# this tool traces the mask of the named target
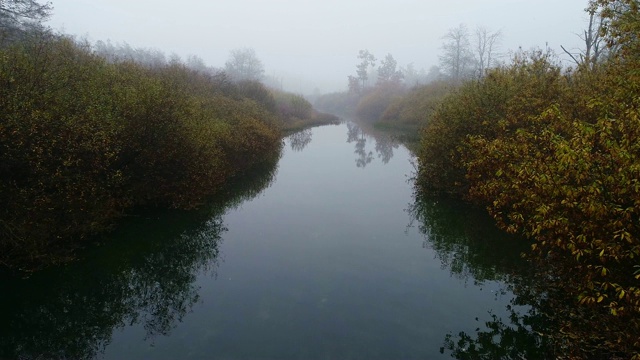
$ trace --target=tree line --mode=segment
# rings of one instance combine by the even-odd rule
[[[367,49],[363,49],[358,52],[355,74],[347,76],[347,91],[323,95],[316,99],[315,106],[326,111],[341,114],[365,121],[378,123],[379,126],[415,130],[424,124],[434,104],[452,88],[467,80],[482,77],[488,69],[498,66],[502,57],[500,52],[501,32],[490,30],[479,25],[472,34],[464,23],[459,26],[452,28],[444,35],[439,60],[439,66],[433,66],[427,71],[423,68],[418,71],[412,62],[401,67],[390,52],[380,59]]]

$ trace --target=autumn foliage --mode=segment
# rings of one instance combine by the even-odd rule
[[[418,181],[424,191],[452,193],[485,205],[503,230],[521,234],[534,240],[532,252],[528,256],[538,267],[548,289],[560,289],[569,302],[552,301],[549,315],[559,328],[544,335],[550,339],[559,355],[575,358],[640,358],[640,173],[640,79],[636,28],[640,22],[637,1],[599,1],[597,9],[605,15],[610,44],[621,47],[604,62],[579,67],[571,72],[563,72],[547,52],[516,55],[511,64],[491,71],[483,79],[469,82],[446,98],[434,113],[422,134]]]
[[[256,98],[262,92],[255,87],[239,87],[229,82],[224,75],[214,76],[191,70],[179,63],[157,68],[146,68],[130,62],[110,63],[70,39],[45,33],[0,49],[0,203],[0,262],[9,265],[33,266],[65,260],[80,241],[108,228],[115,219],[135,206],[158,206],[187,209],[198,206],[230,179],[259,163],[279,155],[281,145],[279,121],[275,113]]]

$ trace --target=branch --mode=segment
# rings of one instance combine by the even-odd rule
[[[562,50],[572,58],[574,62],[578,65],[580,64],[580,61],[577,60],[573,54],[572,54],[561,45]]]

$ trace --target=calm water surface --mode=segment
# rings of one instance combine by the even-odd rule
[[[520,347],[518,355],[537,345],[524,328],[505,326],[510,315],[527,312],[527,306],[519,307],[511,290],[511,277],[523,269],[517,257],[522,248],[502,237],[482,215],[453,203],[414,199],[410,178],[414,170],[407,148],[381,136],[371,136],[352,123],[308,130],[287,138],[280,163],[244,186],[241,195],[229,194],[228,199],[196,213],[151,214],[127,221],[105,245],[89,251],[84,260],[22,279],[3,277],[0,317],[0,357],[49,358],[151,359],[409,359],[463,358],[468,346]],[[502,336],[509,331],[523,332],[523,340],[506,344]],[[496,322],[505,329],[491,332],[487,340],[473,340]]]

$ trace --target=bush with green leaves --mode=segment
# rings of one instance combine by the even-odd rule
[[[439,103],[447,94],[453,90],[453,85],[444,81],[437,81],[428,84],[419,86],[411,90],[406,94],[393,100],[385,110],[380,119],[379,124],[399,128],[417,129],[425,125],[433,112]]]
[[[559,355],[574,358],[640,358],[640,223],[640,99],[640,83],[635,37],[623,35],[626,29],[635,29],[639,23],[638,6],[628,1],[600,1],[600,6],[615,6],[617,15],[609,24],[613,41],[622,48],[611,58],[601,64],[588,64],[566,74],[546,56],[516,57],[511,65],[491,71],[483,79],[465,84],[444,100],[423,132],[419,162],[418,184],[424,191],[451,192],[487,206],[501,228],[509,232],[521,234],[535,241],[529,257],[546,283],[547,293],[562,293],[562,301],[547,300],[551,307],[548,315],[559,327],[546,333]]]
[[[372,89],[361,97],[355,109],[355,114],[358,119],[370,122],[378,122],[388,106],[401,97],[404,92],[404,88],[398,84],[392,83],[390,84],[381,84]]]
[[[423,130],[419,158],[419,169],[418,178],[423,188],[431,192],[450,193],[459,196],[465,195],[469,187],[464,160],[467,149],[467,139],[473,135],[493,139],[501,132],[517,129],[520,115],[526,117],[543,110],[559,98],[565,79],[561,74],[559,66],[553,64],[548,53],[537,51],[531,54],[522,53],[517,55],[510,66],[493,69],[482,79],[469,81],[465,83],[444,98],[433,113]]]
[[[11,265],[24,264],[35,266],[67,259],[81,240],[109,228],[115,219],[133,206],[165,206],[179,208],[192,208],[201,204],[228,180],[269,157],[278,156],[281,145],[278,121],[273,113],[257,102],[239,94],[239,90],[229,90],[229,83],[220,78],[190,70],[179,64],[150,69],[129,62],[110,63],[70,39],[45,33],[34,34],[28,39],[0,49],[0,201],[5,205],[0,212],[0,262]]]

